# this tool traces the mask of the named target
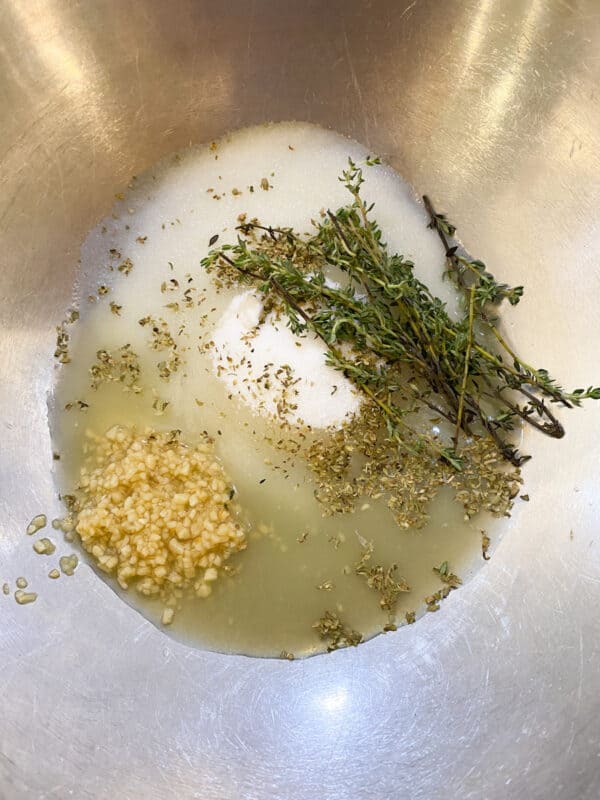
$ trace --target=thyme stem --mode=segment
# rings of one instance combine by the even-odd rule
[[[457,415],[455,435],[454,436],[455,450],[458,450],[459,436],[463,419],[463,410],[469,372],[471,351],[473,336],[474,310],[475,286],[472,286],[470,290],[468,335],[466,349],[465,348],[464,367],[462,381],[460,389]]]

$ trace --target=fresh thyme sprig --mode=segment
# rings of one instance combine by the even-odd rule
[[[370,215],[373,206],[366,204],[360,192],[364,179],[362,168],[351,160],[340,178],[353,200],[335,213],[329,210],[312,235],[304,238],[292,230],[261,225],[257,220],[240,224],[237,244],[211,251],[201,264],[208,270],[218,269],[219,280],[252,285],[265,295],[270,307],[280,308],[294,334],[314,333],[326,344],[328,364],[341,371],[378,409],[389,438],[407,453],[432,455],[460,471],[463,465],[460,436],[489,435],[504,458],[517,466],[529,457],[519,454],[508,438],[518,419],[557,439],[564,435],[564,429],[548,405],[555,402],[571,408],[586,399],[600,399],[600,386],[565,392],[545,369],[530,366],[515,353],[498,328],[496,308],[504,300],[516,306],[524,289],[497,282],[481,261],[470,259],[453,240],[457,229],[424,198],[432,229],[436,230],[445,249],[448,275],[465,298],[464,314],[458,321],[451,318],[442,302],[414,274],[414,264],[400,255],[388,253],[380,228]],[[425,408],[433,409],[453,427],[447,441],[427,431],[419,414]]]
[[[429,227],[435,229],[445,249],[447,264],[447,275],[467,298],[474,295],[478,318],[484,332],[490,332],[509,361],[505,362],[501,353],[494,353],[476,344],[478,354],[487,360],[493,370],[496,381],[495,385],[486,377],[487,390],[484,396],[500,399],[504,405],[491,422],[492,426],[506,430],[511,428],[514,420],[518,417],[544,433],[557,438],[564,436],[564,428],[545,402],[559,403],[566,407],[580,406],[584,399],[600,399],[600,387],[590,387],[566,392],[549,374],[547,370],[533,367],[521,359],[499,331],[496,317],[491,315],[490,309],[506,299],[512,305],[518,305],[524,291],[522,286],[512,287],[497,283],[482,261],[469,259],[461,253],[456,243],[449,244],[456,234],[456,227],[450,223],[445,215],[436,213],[430,199],[424,195],[423,200],[430,217]],[[523,399],[520,403],[509,397],[519,392]]]

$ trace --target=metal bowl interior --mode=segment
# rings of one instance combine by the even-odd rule
[[[52,481],[45,398],[53,379],[53,328],[71,299],[80,241],[131,176],[187,143],[207,141],[230,129],[265,120],[307,119],[353,136],[384,156],[421,192],[428,191],[459,224],[464,242],[508,281],[525,282],[527,293],[518,315],[506,315],[511,335],[523,350],[574,386],[597,380],[600,202],[600,15],[595,1],[481,0],[347,2],[228,2],[129,0],[4,0],[0,9],[0,151],[2,266],[0,273],[0,430],[0,578],[46,574],[22,533],[33,514],[60,512]],[[6,597],[0,604],[0,795],[10,800],[41,798],[201,798],[205,800],[335,798],[548,798],[595,800],[600,792],[599,747],[600,569],[597,409],[568,415],[568,436],[559,444],[536,437],[526,482],[533,501],[520,512],[493,559],[466,588],[452,594],[441,613],[355,649],[291,663],[195,651],[168,639],[122,602],[85,566],[32,607],[20,608]]]

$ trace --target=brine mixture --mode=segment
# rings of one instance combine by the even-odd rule
[[[210,440],[230,493],[233,523],[245,531],[246,549],[230,551],[214,573],[212,562],[204,561],[197,591],[189,590],[167,615],[161,598],[121,588],[113,576],[102,574],[125,600],[177,638],[200,647],[259,655],[307,655],[325,649],[332,640],[318,636],[331,618],[366,637],[411,622],[427,608],[437,610],[436,593],[459,575],[464,583],[478,568],[491,531],[495,545],[502,525],[483,515],[466,522],[462,508],[444,488],[430,505],[431,521],[421,530],[399,528],[382,498],[364,498],[353,513],[329,515],[315,497],[315,478],[305,460],[292,454],[289,442],[318,440],[328,428],[339,428],[361,413],[361,398],[348,379],[325,363],[324,346],[314,337],[297,338],[251,288],[219,285],[199,264],[213,246],[236,242],[240,223],[256,219],[304,232],[328,210],[342,206],[349,200],[339,178],[350,158],[362,164],[369,155],[361,146],[338,135],[306,124],[277,124],[240,131],[214,144],[173,157],[152,172],[133,179],[108,218],[91,232],[83,247],[78,322],[63,326],[65,353],[50,411],[61,493],[71,495],[81,486],[81,467],[94,453],[95,441],[117,425],[142,437],[147,429],[195,448]],[[457,297],[443,279],[445,253],[434,231],[427,229],[427,216],[395,172],[375,164],[365,172],[364,196],[376,204],[374,213],[390,249],[414,260],[416,273],[455,313]],[[382,565],[384,575],[396,563],[395,585],[407,588],[395,598],[393,620],[375,588],[370,566]]]

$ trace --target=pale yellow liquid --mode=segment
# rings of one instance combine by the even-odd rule
[[[326,647],[312,626],[327,609],[338,613],[345,623],[368,637],[380,631],[389,619],[379,606],[379,597],[353,569],[362,549],[361,539],[374,542],[373,564],[396,564],[413,591],[401,596],[396,612],[399,625],[408,611],[424,612],[423,598],[442,586],[432,568],[444,561],[466,581],[481,566],[481,528],[491,529],[491,520],[482,518],[465,523],[461,507],[442,491],[432,504],[430,525],[419,531],[401,531],[382,502],[364,501],[369,506],[350,515],[327,517],[313,495],[314,485],[309,469],[300,459],[285,471],[280,468],[285,456],[265,442],[265,437],[280,438],[279,426],[234,398],[230,399],[225,384],[214,375],[209,355],[197,350],[233,293],[217,293],[199,265],[213,233],[221,233],[220,243],[232,237],[238,213],[305,230],[320,208],[340,206],[348,200],[337,179],[349,155],[364,159],[364,151],[354,142],[310,126],[287,124],[240,132],[216,149],[195,151],[139,181],[115,214],[91,233],[82,251],[81,320],[72,327],[72,363],[61,369],[51,413],[55,449],[61,454],[57,479],[64,493],[76,487],[87,428],[100,434],[114,424],[182,430],[182,440],[192,442],[205,430],[215,439],[217,452],[237,490],[237,498],[251,529],[247,549],[229,561],[242,569],[236,577],[220,577],[210,598],[188,598],[165,633],[202,648],[258,655],[279,655],[283,650],[299,656],[318,652]],[[441,292],[442,252],[405,186],[390,169],[378,168],[369,173],[364,196],[377,202],[376,213],[391,248],[413,257],[423,278]],[[129,342],[141,358],[143,394],[134,396],[113,383],[90,390],[88,370],[99,348],[113,349]],[[155,364],[165,357],[148,349],[148,334],[136,321],[149,314],[167,319],[186,363],[168,383],[158,379]],[[163,308],[189,286],[206,290],[206,301],[196,308],[175,313]],[[158,625],[162,607],[130,591],[125,594],[108,578],[124,599]],[[111,247],[135,262],[130,276],[106,270]],[[92,305],[84,299],[100,283],[112,284],[112,291]],[[206,189],[217,186],[221,192],[237,187],[244,193],[213,200]],[[175,276],[182,288],[174,294],[161,293],[160,284]],[[272,172],[270,192],[246,190]],[[158,417],[151,406],[156,398],[170,401],[165,414]],[[90,404],[88,410],[63,410],[66,403],[81,400]],[[118,318],[107,308],[110,299],[123,306]],[[334,586],[329,592],[316,587],[329,580]],[[148,236],[144,245],[135,241],[137,236]]]

